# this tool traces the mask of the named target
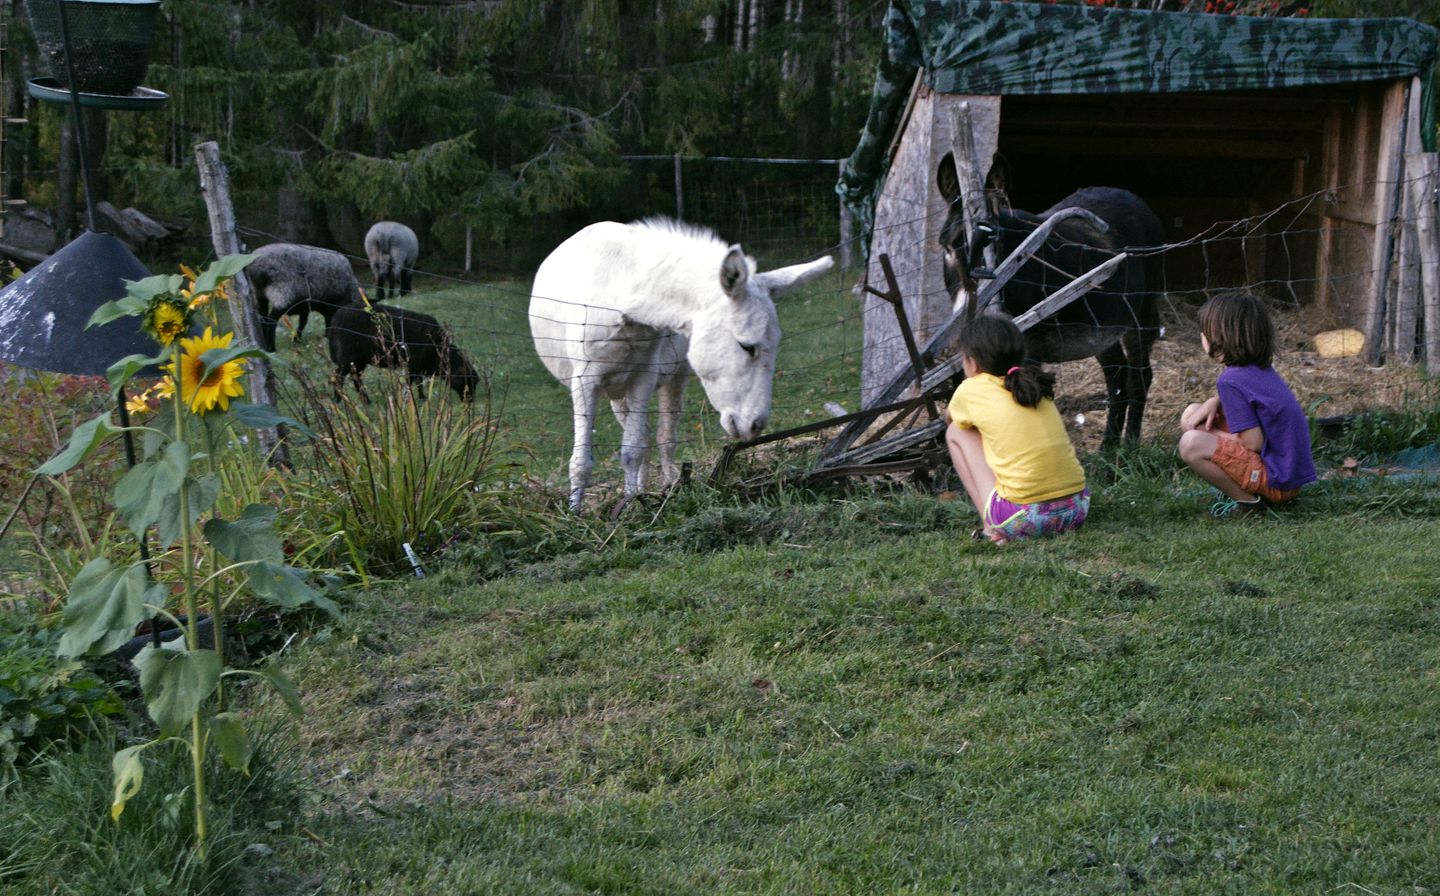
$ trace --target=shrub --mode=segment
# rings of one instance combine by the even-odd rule
[[[49,745],[91,725],[99,718],[120,712],[120,701],[108,685],[86,669],[80,661],[57,657],[56,649],[61,633],[43,625],[30,613],[18,608],[0,612],[0,782],[12,780],[18,767]]]

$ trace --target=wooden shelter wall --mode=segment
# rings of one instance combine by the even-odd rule
[[[1253,92],[1143,96],[962,97],[918,91],[877,207],[868,279],[882,285],[878,255],[889,252],[920,342],[949,315],[935,242],[946,211],[934,183],[938,162],[954,145],[946,110],[963,101],[987,112],[977,117],[977,156],[988,159],[994,153],[1008,171],[1008,196],[1012,206],[1039,212],[1081,186],[1101,184],[1130,188],[1153,206],[1165,227],[1167,289],[1178,298],[1189,292],[1197,298],[1221,288],[1254,287],[1277,299],[1321,306],[1339,324],[1361,327],[1375,315],[1376,290],[1383,283],[1386,235],[1378,223],[1389,219],[1396,174],[1391,165],[1403,152],[1400,128],[1406,117],[1404,81]],[[889,305],[867,297],[864,383],[878,382],[907,360]]]

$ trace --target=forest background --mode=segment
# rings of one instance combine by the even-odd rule
[[[217,140],[231,176],[239,223],[250,247],[277,240],[328,246],[357,255],[364,230],[377,219],[409,222],[421,234],[428,270],[455,269],[472,245],[476,270],[498,274],[526,273],[567,234],[594,220],[632,218],[672,208],[673,177],[666,167],[634,165],[627,155],[840,159],[849,155],[863,126],[879,51],[887,0],[441,0],[437,2],[274,0],[165,2],[145,84],[170,96],[161,113],[88,111],[92,189],[96,199],[133,207],[171,225],[179,240],[138,250],[155,269],[210,251],[193,146]],[[7,112],[28,122],[6,134],[5,195],[54,212],[56,248],[80,227],[82,203],[68,108],[27,98],[26,79],[43,74],[24,17],[26,0],[9,0]],[[1313,4],[1257,0],[1084,0],[1089,5],[1254,15],[1409,16],[1435,25],[1440,11],[1431,0],[1316,0]]]

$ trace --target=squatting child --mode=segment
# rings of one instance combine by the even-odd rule
[[[964,328],[958,340],[965,377],[949,402],[946,438],[951,460],[984,524],[972,536],[999,543],[1076,529],[1085,522],[1090,502],[1085,476],[1053,401],[1054,376],[1035,365],[1024,363],[1024,335],[1008,317],[981,314]]]
[[[1216,395],[1188,406],[1180,418],[1179,455],[1200,477],[1221,491],[1225,497],[1211,508],[1212,516],[1221,517],[1253,512],[1293,500],[1303,486],[1316,480],[1307,419],[1294,393],[1272,366],[1275,344],[1274,327],[1264,306],[1257,297],[1240,291],[1215,294],[1199,310],[1202,349],[1224,366],[1216,381]]]

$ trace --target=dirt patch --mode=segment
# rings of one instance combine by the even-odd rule
[[[1305,308],[1270,307],[1280,347],[1274,366],[1295,392],[1303,408],[1315,418],[1405,407],[1409,403],[1435,399],[1437,388],[1418,365],[1392,364],[1371,368],[1360,357],[1322,358],[1315,350],[1314,335],[1338,326],[1324,315]],[[1154,376],[1144,419],[1143,436],[1148,440],[1163,441],[1177,437],[1180,413],[1190,403],[1212,394],[1220,366],[1201,351],[1195,305],[1168,303],[1162,312],[1163,336],[1155,345],[1152,357]],[[1050,366],[1057,376],[1057,404],[1078,447],[1083,451],[1098,449],[1105,424],[1104,381],[1098,364],[1091,359]],[[1077,422],[1077,415],[1083,415],[1084,423]]]

